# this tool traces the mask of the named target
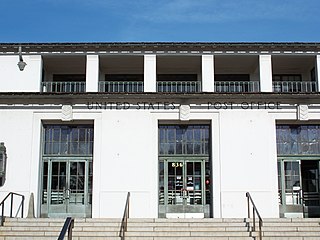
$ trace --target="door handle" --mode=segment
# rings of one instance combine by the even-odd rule
[[[70,197],[70,189],[66,189],[65,191],[66,195],[65,199],[69,199]]]
[[[186,189],[182,189],[182,195],[183,199],[187,199],[188,197],[188,190]]]

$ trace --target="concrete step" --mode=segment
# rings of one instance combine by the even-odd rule
[[[258,232],[248,232],[248,222],[252,225],[252,219],[243,219],[240,218],[236,219],[128,219],[128,231],[126,234],[126,240],[180,240],[184,239],[207,240],[211,239],[220,240],[252,240],[257,239]],[[39,240],[56,239],[59,234],[64,223],[64,219],[12,219],[6,218],[4,227],[0,227],[0,240],[29,239]],[[320,219],[263,219],[263,240],[284,240],[288,239],[293,240],[307,240],[320,239]],[[121,219],[91,219],[77,218],[75,221],[75,226],[73,230],[73,240],[98,240],[102,239],[115,240],[120,240],[119,233]],[[258,227],[258,221],[256,225]]]

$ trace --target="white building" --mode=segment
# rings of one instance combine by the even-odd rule
[[[25,44],[0,44],[0,140],[5,146],[6,154],[0,155],[0,200],[10,192],[15,192],[25,195],[24,212],[28,211],[30,194],[34,194],[35,216],[40,217],[62,217],[67,215],[98,218],[105,217],[122,217],[127,192],[131,192],[130,212],[132,217],[211,217],[215,218],[246,217],[247,209],[245,193],[249,191],[263,217],[319,217],[320,108],[320,43],[67,43]],[[18,69],[20,45],[20,62],[27,63],[23,70]]]

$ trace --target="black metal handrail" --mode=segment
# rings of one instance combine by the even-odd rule
[[[127,195],[125,207],[123,216],[121,221],[121,225],[119,235],[121,238],[121,240],[124,240],[125,238],[125,233],[127,230],[127,224],[129,216],[130,197],[130,192],[128,192]]]
[[[0,226],[4,226],[3,225],[5,218],[4,214],[5,207],[5,203],[7,199],[11,196],[10,205],[10,218],[14,217],[13,216],[13,197],[14,195],[22,197],[21,202],[17,211],[17,214],[21,209],[21,218],[23,218],[24,206],[24,201],[25,197],[24,195],[12,192],[9,192],[6,197],[2,200],[0,204],[1,208],[1,215]]]
[[[256,213],[259,219],[259,239],[262,240],[262,229],[263,221],[257,209],[249,192],[246,192],[247,201],[248,207],[248,217],[250,220],[250,201],[252,205],[253,219],[253,226],[252,230],[255,231],[255,215]]]
[[[68,240],[72,240],[72,230],[74,226],[74,219],[71,217],[67,217],[61,231],[57,240],[64,240],[65,235],[67,232],[68,230]]]

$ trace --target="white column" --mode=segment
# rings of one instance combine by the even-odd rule
[[[87,55],[86,64],[86,92],[98,92],[99,71],[99,56],[97,55]]]
[[[202,55],[202,92],[214,92],[214,56],[212,55]]]
[[[156,92],[156,55],[144,55],[144,92]]]
[[[272,70],[271,55],[260,55],[259,58],[259,63],[260,81],[260,91],[263,92],[271,92],[273,91],[272,84]]]
[[[320,92],[320,55],[317,55],[316,58],[316,68],[315,66],[316,72],[315,70],[317,85],[317,91]]]

